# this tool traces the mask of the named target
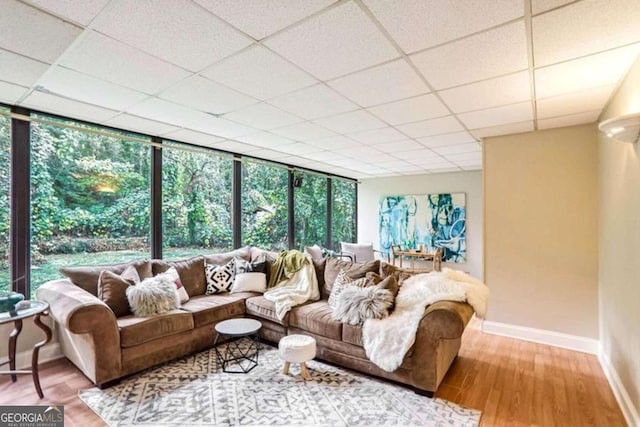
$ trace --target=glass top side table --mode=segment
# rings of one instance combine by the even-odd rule
[[[8,312],[0,313],[0,324],[14,322],[14,328],[9,337],[8,350],[8,360],[0,363],[0,367],[9,363],[9,370],[5,371],[0,371],[0,374],[11,375],[12,383],[17,380],[16,374],[31,374],[33,379],[36,390],[40,398],[43,398],[43,393],[40,385],[38,367],[39,349],[49,342],[52,336],[52,332],[50,328],[41,321],[40,317],[48,314],[49,305],[45,302],[33,300],[18,302],[15,312]],[[34,324],[39,328],[43,330],[46,336],[44,340],[39,342],[34,346],[32,354],[32,365],[31,370],[16,370],[16,351],[17,339],[22,329],[22,320],[33,317]]]

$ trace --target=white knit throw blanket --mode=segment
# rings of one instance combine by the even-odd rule
[[[270,301],[274,302],[276,315],[278,319],[283,320],[287,313],[295,306],[300,305],[310,300],[318,300],[320,296],[316,273],[312,261],[307,254],[308,261],[304,263],[300,270],[293,274],[291,278],[280,282],[275,287],[270,289],[264,293],[264,298]]]
[[[427,306],[438,301],[446,300],[453,301],[466,301],[473,307],[477,316],[484,318],[489,290],[482,282],[460,271],[445,268],[442,272],[434,272],[415,275],[404,281],[395,300],[395,308],[391,315],[382,319],[366,319],[363,328],[363,345],[368,358],[375,364],[386,371],[392,372],[400,366],[407,352],[413,345],[418,327]]]

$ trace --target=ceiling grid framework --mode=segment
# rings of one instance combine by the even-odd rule
[[[303,2],[248,0],[241,2],[230,0],[68,0],[63,2],[4,0],[0,2],[0,102],[143,133],[356,178],[474,170],[482,168],[481,139],[485,137],[594,122],[640,51],[640,4],[635,0],[424,0],[416,3],[403,0],[311,0]]]

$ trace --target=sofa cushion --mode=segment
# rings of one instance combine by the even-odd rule
[[[251,253],[250,248],[251,247],[247,246],[242,248],[237,249],[228,252],[215,254],[210,254],[204,255],[205,261],[207,264],[216,265],[222,265],[226,264],[234,258],[239,258],[243,259],[247,261],[251,261]]]
[[[324,274],[324,285],[321,289],[321,298],[326,300],[329,296],[334,282],[340,271],[340,270],[344,270],[347,276],[353,279],[357,279],[365,277],[366,273],[371,271],[378,272],[380,267],[380,261],[378,260],[371,261],[364,263],[356,263],[348,261],[340,260],[336,258],[327,258],[325,263]]]
[[[332,310],[326,301],[322,300],[293,308],[290,312],[289,325],[309,332],[318,335],[337,340],[341,340],[342,334],[342,324],[332,319]]]
[[[194,323],[196,328],[205,325],[240,316],[245,313],[245,305],[244,298],[240,296],[228,294],[218,294],[214,295],[203,295],[194,297],[180,307],[181,309],[190,313],[193,315]]]
[[[206,289],[206,281],[204,267],[204,256],[198,256],[183,260],[168,261],[162,260],[152,260],[153,276],[165,272],[171,267],[176,268],[181,280],[182,284],[190,297],[204,294]]]
[[[270,251],[266,250],[256,247],[252,246],[250,249],[250,261],[253,262],[260,258],[263,258],[268,261],[274,261],[278,256],[278,251]]]
[[[69,278],[71,282],[95,296],[98,296],[98,282],[101,272],[105,270],[119,275],[124,272],[126,268],[132,265],[135,267],[141,280],[152,276],[152,266],[150,260],[139,260],[134,262],[111,265],[64,267],[59,269],[60,273]]]
[[[117,321],[120,332],[121,347],[125,348],[134,346],[160,338],[194,329],[194,318],[192,314],[179,309],[175,309],[163,314],[150,317],[138,317],[131,315],[118,318]]]
[[[257,296],[246,300],[246,314],[274,322],[286,327],[289,325],[289,320],[290,312],[287,313],[282,321],[278,319],[276,315],[274,302],[268,300],[262,296]]]
[[[116,274],[107,270],[103,270],[99,276],[98,287],[98,298],[105,302],[114,313],[116,317],[126,316],[131,314],[131,310],[126,293],[127,288],[136,285],[140,280],[137,270],[133,266],[129,266],[121,275]]]
[[[382,279],[386,278],[390,276],[394,276],[398,284],[401,285],[403,281],[412,276],[417,274],[428,273],[434,271],[429,269],[414,269],[397,267],[393,265],[388,263],[382,262],[380,265],[380,275]]]
[[[362,334],[362,325],[356,325],[342,324],[342,341],[361,347],[363,347]]]

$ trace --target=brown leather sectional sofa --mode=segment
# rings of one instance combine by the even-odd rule
[[[162,272],[174,265],[191,299],[180,308],[165,314],[146,318],[129,315],[117,318],[108,306],[97,297],[97,280],[101,270],[107,269],[120,274],[128,265],[68,268],[65,273],[71,278],[46,282],[37,291],[37,298],[49,303],[62,350],[66,357],[97,385],[106,386],[125,376],[166,361],[212,347],[216,323],[233,317],[251,317],[262,321],[261,338],[276,344],[282,336],[297,333],[311,335],[317,340],[317,358],[351,369],[411,386],[417,391],[430,396],[435,392],[457,354],[461,344],[461,336],[474,311],[467,303],[443,301],[433,304],[426,309],[418,330],[415,343],[398,369],[392,372],[384,371],[368,360],[362,346],[362,327],[343,324],[332,319],[327,300],[336,276],[341,268],[347,269],[349,275],[356,277],[370,271],[381,271],[379,261],[357,264],[330,258],[314,261],[322,298],[296,307],[289,312],[283,321],[277,320],[272,302],[255,293],[204,295],[206,287],[203,262],[223,264],[235,256],[251,260],[266,252],[256,248],[245,247],[228,253],[201,256],[182,261],[143,260],[134,263],[142,278]]]

